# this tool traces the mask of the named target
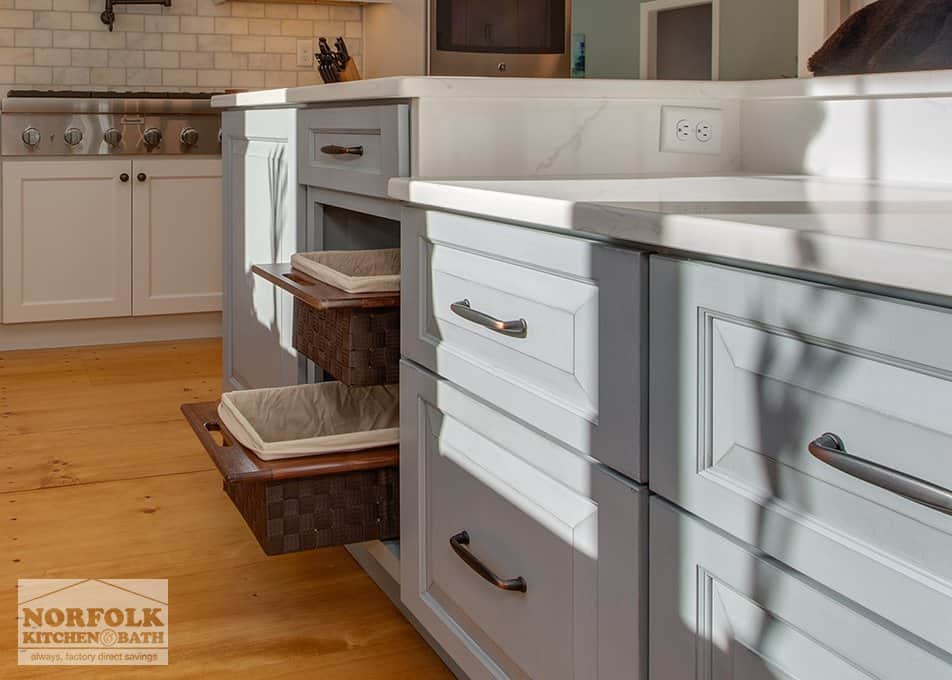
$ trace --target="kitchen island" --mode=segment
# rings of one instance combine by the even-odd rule
[[[598,573],[627,570],[629,585],[647,576],[650,588],[626,593],[619,585],[589,593],[600,613],[598,677],[620,677],[608,649],[640,650],[648,678],[687,678],[705,658],[738,679],[767,677],[770,668],[785,667],[796,677],[840,677],[854,667],[876,677],[903,678],[912,664],[919,678],[949,674],[946,589],[952,582],[952,478],[944,455],[952,445],[945,405],[952,396],[952,303],[948,277],[950,186],[795,177],[738,176],[649,179],[464,181],[391,180],[391,195],[414,204],[404,211],[404,356],[437,376],[430,385],[408,366],[403,375],[404,403],[419,404],[402,421],[403,601],[447,649],[458,632],[441,622],[447,613],[475,607],[454,585],[459,575],[443,565],[440,528],[447,510],[431,477],[464,445],[445,420],[454,419],[492,441],[471,440],[468,465],[493,462],[483,478],[485,499],[465,497],[467,507],[485,507],[513,481],[491,469],[504,461],[493,445],[567,483],[558,460],[527,434],[505,437],[506,427],[458,404],[457,388],[520,422],[640,484],[627,487],[633,498],[647,487],[652,497],[625,510],[590,470],[572,481],[589,480],[597,514]],[[470,514],[467,518],[515,574],[546,572],[521,545],[538,537]],[[504,617],[457,622],[473,638],[498,630],[496,658],[514,665],[522,649],[505,634]],[[568,579],[541,594],[553,615],[562,592],[588,593],[584,582]],[[518,484],[514,505],[544,504],[539,482]],[[567,544],[586,555],[581,522]],[[524,332],[517,339],[498,334],[516,319]],[[756,654],[738,668],[733,646]],[[560,515],[552,506],[538,523],[548,528]],[[638,546],[626,562],[617,549],[628,541]],[[430,428],[430,412],[441,414],[442,430]],[[628,528],[611,523],[618,512],[627,512]],[[454,308],[464,298],[467,315]]]
[[[283,250],[402,247],[401,324],[401,535],[399,547],[353,546],[352,552],[461,675],[476,678],[693,678],[699,669],[738,680],[788,675],[799,677],[947,678],[952,657],[948,618],[952,588],[952,477],[942,455],[952,443],[944,407],[952,393],[952,284],[947,273],[950,215],[949,142],[930,134],[948,113],[952,81],[946,73],[775,83],[611,83],[460,79],[392,79],[224,97],[226,176],[259,164],[267,192],[239,179],[226,210],[245,217],[225,223],[234,287],[249,286],[257,303],[237,302],[230,313],[254,319],[269,292],[245,268],[290,257],[274,250],[247,251],[247,244],[296,233]],[[718,153],[674,152],[663,145],[667,106],[718,113]],[[261,323],[296,379],[320,377],[277,339],[291,320],[279,315]],[[265,130],[281,144],[248,154]],[[268,350],[264,336],[244,375],[262,364]],[[248,131],[269,115],[284,126]]]

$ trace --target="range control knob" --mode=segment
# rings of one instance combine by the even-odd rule
[[[23,143],[29,147],[34,148],[41,142],[41,134],[38,129],[31,127],[27,127],[23,132],[21,136]]]
[[[83,133],[81,129],[74,127],[69,127],[64,132],[64,140],[69,146],[73,147],[79,144],[83,139]]]
[[[103,137],[104,141],[112,148],[118,147],[122,139],[122,133],[117,128],[109,128],[104,132]]]
[[[161,131],[156,128],[152,127],[147,129],[143,132],[143,140],[146,146],[151,149],[156,147],[161,143],[162,137]]]
[[[193,146],[198,142],[199,136],[198,131],[191,127],[185,127],[180,134],[180,141],[183,146],[189,147]]]

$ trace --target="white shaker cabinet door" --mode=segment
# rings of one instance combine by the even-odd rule
[[[216,159],[147,159],[134,161],[131,182],[133,186],[133,314],[137,316],[220,311],[222,295],[222,232],[221,161]]]
[[[3,322],[8,323],[127,316],[131,313],[131,162],[127,160],[102,160],[82,161],[58,159],[54,161],[5,161],[3,170]]]
[[[952,677],[947,655],[915,642],[911,635],[869,616],[830,591],[784,568],[758,551],[731,538],[654,496],[650,504],[649,677],[653,680],[937,680]]]

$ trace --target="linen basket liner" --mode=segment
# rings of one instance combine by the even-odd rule
[[[387,292],[400,290],[400,248],[392,249],[359,250],[351,251],[324,251],[292,254],[291,263],[292,267],[318,280],[350,293]]]
[[[399,389],[397,385],[379,385],[364,387],[349,387],[337,381],[295,386],[237,391],[223,394],[217,410],[222,423],[236,439],[263,460],[270,460],[354,451],[398,444],[399,440]]]

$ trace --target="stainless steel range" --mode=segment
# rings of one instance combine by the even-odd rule
[[[211,93],[162,93],[10,90],[0,104],[0,151],[4,156],[162,155],[178,154],[220,155],[220,114],[210,106]]]

